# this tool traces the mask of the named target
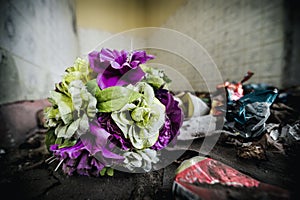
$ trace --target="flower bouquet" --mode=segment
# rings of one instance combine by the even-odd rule
[[[155,164],[160,161],[160,151],[169,145],[174,145],[184,118],[183,112],[173,95],[168,88],[171,81],[162,70],[150,67],[145,63],[149,60],[154,59],[154,55],[148,55],[145,51],[137,50],[129,52],[125,50],[120,51],[104,48],[99,51],[89,52],[87,60],[78,57],[72,66],[66,69],[61,81],[55,84],[55,89],[50,92],[49,100],[52,105],[44,109],[47,127],[46,144],[52,156],[46,162],[59,162],[55,170],[61,166],[64,173],[71,175],[77,174],[90,176],[113,175],[113,168],[132,172],[141,171],[148,172],[152,170]]]

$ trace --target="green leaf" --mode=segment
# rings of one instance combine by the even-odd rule
[[[132,102],[142,96],[143,95],[135,91],[124,87],[118,86],[113,86],[115,87],[110,87],[103,90],[96,94],[96,98],[98,102],[97,104],[97,108],[98,108],[100,112],[110,112],[117,111],[124,107],[127,104]]]
[[[96,79],[95,79],[88,81],[86,85],[88,91],[94,96],[100,92],[101,92],[101,91],[97,83]]]
[[[100,175],[103,176],[105,175],[106,171],[107,168],[105,167],[100,171]]]
[[[114,172],[113,168],[104,167],[100,172],[100,175],[103,176],[106,174],[109,176],[113,176]]]
[[[54,143],[55,144],[61,145],[63,141],[63,138],[61,137],[58,138],[57,137]]]
[[[113,168],[108,168],[106,172],[107,172],[107,175],[112,176],[113,176],[114,172]]]
[[[73,139],[65,139],[63,143],[59,145],[59,148],[61,148],[73,146],[75,145],[77,141]]]
[[[56,139],[55,130],[54,128],[50,128],[52,129],[48,129],[47,134],[46,132],[45,143],[48,150],[50,147],[50,145],[55,144]]]
[[[78,119],[67,125],[60,125],[56,128],[57,132],[56,132],[58,137],[69,138],[71,138],[78,128],[80,123],[81,118],[78,118]]]

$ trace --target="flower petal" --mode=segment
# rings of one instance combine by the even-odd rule
[[[110,62],[106,61],[101,62],[99,58],[100,58],[100,53],[95,51],[94,51],[90,53],[89,52],[88,57],[91,69],[95,72],[98,73],[103,73],[106,68],[110,65]]]
[[[155,150],[159,150],[162,149],[172,142],[172,140],[176,138],[179,134],[179,130],[183,122],[184,115],[181,109],[178,105],[178,103],[171,94],[168,90],[162,89],[160,89],[156,91],[156,98],[160,100],[161,103],[165,105],[166,109],[166,115],[165,123],[159,134],[158,140],[151,148]]]
[[[108,67],[102,74],[98,74],[97,81],[98,84],[101,89],[103,89],[114,86],[122,86],[130,84],[135,84],[141,80],[144,76],[145,74],[143,70],[139,67],[138,67],[134,69],[128,68],[127,72],[123,69],[121,74],[120,71],[111,67]]]
[[[99,54],[99,57],[97,58],[100,58],[100,62],[110,61],[114,61],[114,56],[113,51],[109,50],[111,49],[104,48],[102,49],[101,50]]]

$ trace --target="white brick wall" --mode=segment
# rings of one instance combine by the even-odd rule
[[[188,0],[186,4],[177,10],[178,11],[167,20],[163,27],[177,30],[193,38],[198,42],[205,47],[216,63],[218,68],[221,73],[224,80],[239,81],[249,69],[255,73],[249,82],[265,82],[280,87],[282,83],[281,76],[281,72],[283,68],[284,62],[283,58],[284,54],[284,34],[283,23],[284,13],[282,0],[192,0]],[[193,70],[188,71],[187,78],[197,90],[203,90],[203,87],[198,86],[197,83],[203,81],[200,76],[196,82],[195,78],[195,74]],[[187,64],[180,67],[190,68]],[[199,52],[192,52],[196,54]]]

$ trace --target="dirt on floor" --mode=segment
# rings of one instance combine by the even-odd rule
[[[11,199],[92,199],[175,199],[172,192],[172,187],[176,170],[179,165],[183,161],[198,155],[197,150],[201,145],[204,139],[198,139],[193,142],[189,149],[182,154],[182,156],[166,167],[157,171],[138,174],[116,171],[113,177],[108,176],[98,177],[74,176],[67,176],[59,169],[55,171],[57,163],[46,163],[45,160],[51,156],[45,147],[43,142],[45,133],[42,129],[32,134],[30,138],[16,148],[1,150],[0,160],[1,164],[0,171],[1,179],[0,186],[2,195],[6,195]],[[292,146],[287,155],[272,151],[266,151],[266,159],[262,160],[252,159],[242,159],[237,154],[237,149],[229,145],[224,145],[221,136],[218,142],[207,156],[224,163],[238,170],[243,173],[264,183],[273,185],[285,189],[291,193],[291,199],[296,199],[299,174],[299,165],[297,160],[299,153],[299,145]],[[238,195],[240,198],[244,191],[240,188]],[[247,196],[241,199],[252,199]],[[245,195],[250,193],[244,190]],[[272,199],[268,196],[263,199]]]
[[[51,155],[45,145],[45,137],[46,129],[42,126],[43,122],[41,111],[48,104],[46,100],[41,101],[21,102],[0,107],[0,119],[3,123],[0,128],[1,143],[0,148],[0,194],[7,199],[70,199],[74,200],[91,199],[141,199],[145,200],[152,199],[183,199],[173,195],[172,189],[176,170],[183,161],[198,155],[199,150],[205,138],[195,139],[188,149],[180,150],[180,157],[167,166],[159,170],[146,173],[128,173],[115,170],[114,176],[87,177],[83,176],[66,176],[60,168],[56,170],[57,162],[50,163],[45,162]],[[294,141],[288,145],[278,142],[271,143],[268,133],[245,147],[244,142],[220,132],[216,144],[206,156],[221,162],[263,183],[272,185],[286,190],[290,195],[290,199],[298,199],[300,192],[298,188],[300,175],[300,166],[298,160],[300,154],[299,141]],[[234,195],[225,199],[262,199],[254,196],[255,190],[251,193],[244,188],[232,189]],[[279,104],[276,108],[272,109],[273,115],[273,121],[287,119],[291,119],[291,113]],[[274,199],[267,189],[263,194],[263,199]],[[228,188],[219,186],[213,190],[221,190],[228,194]]]

